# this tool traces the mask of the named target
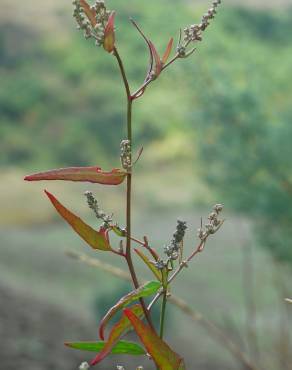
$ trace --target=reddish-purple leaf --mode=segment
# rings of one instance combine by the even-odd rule
[[[172,38],[171,38],[168,44],[165,52],[162,58],[162,61],[163,65],[166,63],[169,57],[172,50],[173,44],[174,39]]]
[[[97,24],[96,15],[96,11],[90,7],[90,5],[84,0],[80,0],[80,4],[83,10],[86,15],[92,26],[93,27],[95,27]]]
[[[183,359],[177,354],[161,339],[158,336],[149,326],[144,324],[131,310],[125,308],[124,312],[132,324],[141,341],[144,345],[148,352],[151,356],[157,366],[161,370],[185,370]]]
[[[102,350],[95,358],[91,363],[92,366],[100,362],[107,356],[111,353],[112,349],[116,344],[122,336],[123,336],[129,331],[132,329],[132,325],[128,318],[123,314],[122,318],[114,325],[111,331],[103,349]],[[141,305],[137,304],[128,309],[141,319],[144,315],[143,308],[142,309]]]
[[[105,185],[118,185],[122,183],[126,177],[127,173],[119,169],[114,169],[110,172],[103,171],[98,167],[72,167],[68,168],[62,168],[34,174],[26,176],[25,179],[27,181],[58,180],[80,182],[86,182],[97,183]]]
[[[99,334],[101,339],[104,340],[104,333],[105,327],[106,325],[113,316],[120,310],[126,307],[133,302],[143,297],[147,297],[157,293],[162,284],[156,281],[151,281],[132,291],[125,296],[120,299],[107,313],[101,321],[99,330]]]
[[[104,48],[107,52],[112,53],[115,47],[115,29],[114,25],[115,19],[115,12],[112,12],[109,17],[107,24],[105,28],[104,39],[104,45],[103,43]]]
[[[149,44],[151,49],[151,52],[155,61],[155,68],[154,73],[155,71],[155,75],[157,78],[160,74],[162,70],[163,66],[162,62],[158,53],[153,43],[149,40]]]
[[[100,231],[95,230],[85,223],[78,217],[62,205],[52,194],[45,190],[45,192],[51,202],[57,211],[67,222],[82,239],[90,246],[95,250],[108,251],[112,250],[109,243],[106,231],[104,229],[100,229]]]

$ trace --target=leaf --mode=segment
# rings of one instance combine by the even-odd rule
[[[160,282],[155,281],[151,281],[136,289],[120,299],[107,313],[101,321],[99,330],[99,334],[101,339],[104,340],[104,333],[105,327],[106,325],[113,316],[120,310],[124,308],[130,304],[131,303],[139,299],[139,298],[151,296],[157,292],[161,286]]]
[[[121,354],[140,355],[144,355],[146,354],[144,349],[139,345],[135,343],[126,341],[118,341],[113,347],[110,352],[112,354]],[[99,352],[103,351],[106,345],[106,343],[102,341],[98,341],[100,342],[67,342],[64,344],[68,347],[73,349],[86,351],[93,352]]]
[[[104,39],[104,43],[103,45],[105,50],[109,52],[110,53],[112,53],[115,47],[115,29],[114,25],[115,17],[115,12],[112,12],[109,17],[107,24],[105,28]]]
[[[126,315],[123,314],[121,319],[114,325],[111,331],[103,349],[96,357],[91,363],[91,365],[94,365],[102,361],[105,357],[111,353],[116,344],[122,336],[123,336],[129,331],[132,329],[132,325]],[[128,309],[139,317],[141,318],[145,316],[144,315],[143,309],[141,305],[137,304]]]
[[[114,225],[116,226],[112,226],[111,228],[114,233],[120,237],[125,237],[126,235],[126,231],[120,228],[121,227]]]
[[[162,62],[158,53],[153,43],[149,40],[149,44],[151,49],[151,52],[155,61],[155,74],[157,78],[159,76],[161,72],[163,67]]]
[[[137,254],[144,262],[152,272],[155,276],[161,283],[162,279],[162,275],[160,270],[155,267],[153,263],[152,264],[148,257],[143,254],[140,250],[136,249],[134,249]]]
[[[105,251],[111,251],[111,247],[110,247],[106,233],[106,231],[102,229],[98,232],[85,223],[78,217],[71,212],[62,205],[52,194],[45,190],[46,194],[57,211],[67,222],[82,239],[94,249]]]
[[[171,38],[168,44],[165,52],[162,58],[162,64],[164,65],[167,61],[169,57],[172,50],[173,44],[174,39],[172,38]]]
[[[96,13],[95,10],[91,8],[89,4],[84,0],[80,0],[80,4],[83,10],[90,22],[93,28],[94,27],[97,25],[96,17]]]
[[[158,336],[149,326],[144,324],[131,310],[125,308],[124,312],[125,314],[131,322],[142,343],[143,343],[148,352],[151,356],[157,366],[161,370],[185,370],[183,359],[177,354],[161,339]]]
[[[110,172],[106,172],[102,171],[100,167],[70,167],[68,168],[62,168],[34,174],[26,176],[25,179],[27,181],[58,180],[80,182],[86,182],[97,183],[105,185],[118,185],[122,183],[126,177],[127,173],[119,169],[114,169]]]

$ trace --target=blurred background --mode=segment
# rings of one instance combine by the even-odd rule
[[[283,300],[292,295],[292,173],[291,169],[292,147],[292,43],[292,1],[231,0],[224,2],[215,21],[204,35],[204,40],[193,57],[175,64],[153,84],[135,106],[134,115],[135,151],[144,145],[144,153],[136,168],[134,184],[134,233],[139,238],[146,234],[157,249],[161,249],[171,238],[178,217],[189,222],[186,250],[194,247],[201,217],[206,218],[214,203],[224,203],[226,223],[175,285],[173,291],[214,324],[255,364],[255,369],[276,370],[292,370],[292,306]],[[104,312],[131,286],[105,273],[69,258],[66,250],[95,256],[55,214],[42,192],[45,187],[55,194],[62,202],[94,224],[83,195],[85,190],[92,190],[106,212],[115,214],[115,219],[124,224],[124,187],[108,188],[83,184],[57,183],[28,184],[22,181],[25,174],[51,168],[78,165],[98,165],[108,169],[119,166],[119,143],[125,136],[125,120],[124,93],[115,61],[76,31],[71,2],[66,0],[34,1],[1,0],[0,23],[0,233],[1,237],[0,256],[0,369],[30,370],[77,369],[81,361],[90,359],[90,354],[76,353],[63,347],[64,340],[96,340],[97,324]],[[198,22],[210,5],[208,1],[149,0],[145,2],[108,0],[108,8],[117,10],[118,43],[134,91],[143,80],[148,60],[147,50],[127,18],[132,16],[162,52],[170,36],[177,36],[179,28]],[[222,370],[247,368],[200,321],[194,322],[171,306],[168,310],[167,338],[174,348],[185,357],[188,369]],[[143,363],[146,369],[152,369],[151,363],[139,358],[132,363],[123,357],[112,357],[99,369],[114,369],[115,364],[126,365],[128,370]],[[117,258],[101,253],[95,257],[123,268]],[[139,271],[141,278],[151,279],[142,265]]]

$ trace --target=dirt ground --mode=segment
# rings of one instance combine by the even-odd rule
[[[0,336],[1,340],[0,351],[0,368],[4,370],[69,370],[78,369],[78,365],[86,358],[92,358],[92,354],[89,355],[68,349],[64,347],[63,342],[67,339],[76,339],[76,333],[79,333],[79,339],[90,338],[89,328],[92,327],[92,323],[82,321],[72,314],[65,313],[62,309],[54,306],[47,305],[33,297],[14,291],[7,287],[0,285]],[[106,363],[98,369],[113,369],[109,363]]]

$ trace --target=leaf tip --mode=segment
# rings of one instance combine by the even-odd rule
[[[105,28],[104,39],[104,48],[107,52],[111,53],[114,51],[115,47],[115,18],[116,12],[114,11],[112,11],[110,15],[107,23]]]

